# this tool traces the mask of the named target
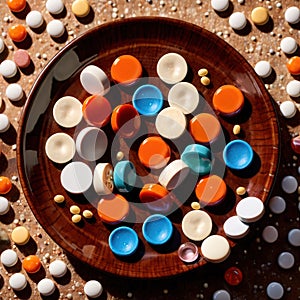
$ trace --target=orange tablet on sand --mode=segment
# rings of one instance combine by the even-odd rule
[[[290,58],[287,63],[287,68],[290,74],[295,75],[300,75],[300,57],[298,56],[294,56]]]

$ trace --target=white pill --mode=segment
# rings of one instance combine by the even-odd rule
[[[278,230],[273,226],[266,226],[263,230],[262,235],[263,239],[268,243],[274,243],[278,238]]]
[[[208,237],[202,242],[201,249],[202,254],[206,260],[210,262],[217,263],[221,262],[228,258],[230,254],[230,246],[228,240],[224,237],[220,235],[212,235]]]
[[[275,196],[271,198],[269,202],[269,207],[271,211],[272,212],[276,214],[280,214],[284,212],[286,208],[286,203],[284,199],[282,197],[278,196]]]
[[[99,298],[103,291],[103,287],[102,287],[101,283],[95,280],[91,280],[87,282],[86,283],[84,287],[84,292],[88,297],[93,298]]]
[[[18,101],[22,99],[24,94],[23,90],[20,84],[16,83],[12,83],[11,85],[10,83],[6,89],[6,96],[9,100],[14,101]]]
[[[267,61],[261,60],[263,61],[259,61],[255,66],[254,69],[257,75],[263,78],[265,78],[271,75],[272,71],[272,68],[269,62]]]
[[[233,216],[231,217],[230,217],[225,221],[223,225],[223,229],[225,233],[228,237],[238,239],[243,237],[247,235],[249,231],[250,227],[246,224],[241,221],[238,216]]]
[[[98,163],[94,169],[93,184],[95,192],[100,195],[104,195],[111,194],[113,190],[114,186],[113,177],[113,168],[111,164],[107,163]]]
[[[227,10],[227,9],[229,6],[229,0],[211,0],[211,5],[214,10],[221,12]]]
[[[20,273],[15,273],[10,277],[9,282],[10,287],[16,291],[20,291],[24,289],[25,288],[27,284],[27,280],[24,274]]]
[[[289,252],[282,252],[278,257],[278,264],[281,268],[285,269],[289,269],[293,267],[295,260],[294,255]]]
[[[8,118],[6,114],[0,114],[0,133],[2,133],[8,130],[10,126],[10,123]]]
[[[11,60],[4,60],[0,65],[0,74],[4,77],[9,78],[14,77],[17,73],[17,66],[15,62]]]
[[[290,118],[294,117],[297,111],[296,107],[293,101],[291,101],[287,100],[289,101],[285,101],[280,104],[280,110],[282,114],[285,118]]]
[[[7,199],[7,198],[0,196],[0,215],[4,215],[5,214],[9,211],[10,207],[10,205]]]
[[[294,6],[287,8],[287,10],[285,12],[285,19],[288,23],[293,24],[297,24],[300,20],[300,9],[298,8],[299,7]]]
[[[287,176],[286,176],[282,179],[281,186],[284,192],[286,192],[288,194],[292,194],[292,193],[296,192],[297,188],[298,188],[298,184],[297,179],[293,176],[289,175]]]
[[[267,296],[271,299],[277,300],[282,298],[284,294],[284,290],[282,285],[280,283],[276,282],[271,282],[267,287]]]
[[[47,0],[46,5],[46,9],[47,9],[49,13],[54,14],[60,14],[64,9],[64,3],[60,0]]]
[[[290,230],[288,234],[288,239],[289,243],[293,246],[298,247],[300,246],[300,229],[295,229],[297,228]]]
[[[282,51],[287,54],[291,54],[295,52],[296,51],[298,46],[296,40],[294,38],[290,37],[286,37],[282,39],[280,45]]]
[[[214,292],[213,296],[213,300],[231,300],[231,297],[228,291],[226,290],[218,290]]]
[[[250,196],[243,199],[237,204],[236,209],[236,213],[241,220],[243,222],[250,223],[255,222],[261,218],[263,216],[264,212],[264,205],[262,201],[259,198]]]
[[[58,259],[50,263],[49,268],[49,273],[54,277],[63,277],[67,272],[67,267],[66,263]]]
[[[64,24],[59,20],[51,20],[47,25],[46,29],[49,35],[55,38],[61,37],[64,34],[65,30]]]
[[[107,93],[110,89],[110,82],[105,72],[100,68],[94,65],[89,65],[83,69],[80,75],[80,81],[83,87],[88,93],[93,94],[98,94],[103,95]]]
[[[28,13],[26,17],[26,23],[29,27],[34,28],[38,28],[43,24],[44,20],[42,15],[39,11],[33,10]]]
[[[247,20],[244,14],[245,13],[240,12],[236,12],[232,14],[231,15],[229,18],[229,24],[233,29],[238,30],[242,30],[247,24]]]
[[[55,290],[55,285],[52,280],[48,279],[49,278],[44,278],[38,282],[37,288],[40,294],[44,296],[49,296],[53,294]]]
[[[1,258],[0,256],[1,262],[2,264],[7,267],[11,267],[15,265],[18,261],[18,257],[16,252],[11,249],[5,249],[1,254]]]
[[[0,37],[0,52],[1,54],[4,50],[5,48],[5,45],[2,39]]]
[[[286,87],[286,91],[289,96],[294,97],[299,97],[300,95],[300,81],[296,80],[293,80],[289,82]]]

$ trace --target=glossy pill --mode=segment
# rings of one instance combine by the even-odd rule
[[[89,14],[90,10],[90,6],[88,2],[89,1],[83,0],[75,0],[72,4],[71,10],[74,15],[81,18],[85,17]]]
[[[15,62],[11,60],[4,60],[0,65],[0,73],[3,77],[10,78],[14,77],[17,73],[17,66]]]
[[[272,212],[276,214],[280,214],[284,212],[286,208],[286,202],[282,197],[278,196],[274,196],[270,199],[269,203],[269,207],[271,211]]]
[[[202,77],[207,75],[208,74],[208,70],[206,68],[202,68],[198,70],[198,76]]]
[[[202,242],[201,249],[202,254],[207,261],[214,263],[219,263],[227,259],[230,254],[230,246],[228,240],[224,237],[220,235],[211,235],[208,237]]]
[[[37,288],[40,294],[44,296],[49,296],[53,294],[56,288],[55,285],[52,280],[48,279],[49,278],[45,278],[41,280],[40,280],[37,285]]]
[[[15,42],[20,42],[24,41],[27,35],[27,32],[25,26],[21,24],[16,24],[9,28],[8,33],[11,39]]]
[[[30,27],[35,29],[40,27],[43,24],[44,20],[42,14],[38,11],[34,10],[28,13],[26,17],[26,24]]]
[[[9,211],[10,207],[10,203],[8,202],[7,198],[0,196],[0,215],[4,215],[5,214]]]
[[[5,249],[1,254],[1,255],[0,259],[2,264],[7,267],[11,267],[15,265],[18,261],[18,257],[16,252],[11,249]]]
[[[297,188],[298,188],[298,184],[297,180],[294,176],[288,175],[283,178],[281,182],[281,186],[284,192],[288,194],[292,194],[292,193],[296,192]]]
[[[30,236],[29,232],[27,228],[23,226],[18,226],[12,231],[11,238],[14,243],[18,245],[24,245],[29,241],[30,237]]]
[[[231,297],[228,291],[226,290],[218,290],[214,292],[213,296],[213,300],[231,300]]]
[[[93,217],[93,213],[89,210],[84,210],[82,214],[84,218],[89,219],[91,219]]]
[[[262,235],[263,239],[268,243],[274,243],[278,238],[278,230],[273,226],[266,226],[263,230]]]
[[[284,15],[286,21],[291,24],[297,24],[300,20],[300,11],[299,7],[294,6],[290,6],[292,7],[287,8]]]
[[[294,56],[290,58],[287,63],[287,68],[290,74],[295,75],[300,75],[300,57],[298,56]]]
[[[77,214],[73,215],[71,219],[73,223],[79,223],[82,219],[81,215]]]
[[[0,194],[5,194],[9,193],[12,188],[12,183],[10,179],[8,177],[4,176],[0,176]]]
[[[24,274],[20,273],[16,273],[12,275],[9,280],[9,284],[12,289],[16,291],[20,291],[24,289],[27,285],[27,280]]]
[[[16,12],[20,12],[24,10],[26,6],[26,0],[6,0],[6,2],[11,11]]]
[[[42,265],[40,260],[38,256],[34,255],[30,255],[26,257],[25,257],[22,262],[22,266],[27,273],[35,273],[39,271]]]
[[[241,283],[243,279],[243,275],[242,271],[238,268],[234,266],[235,267],[230,267],[226,270],[224,274],[224,278],[227,283],[232,286],[236,286],[240,284]]]
[[[289,252],[282,252],[278,257],[277,261],[279,266],[284,269],[289,269],[293,267],[295,262],[295,259],[293,254]]]
[[[269,14],[267,9],[263,7],[257,7],[253,9],[251,13],[251,19],[254,24],[259,25],[264,25],[268,22],[269,18]]]
[[[229,0],[211,0],[211,5],[214,10],[217,11],[221,12],[227,10],[229,6]]]
[[[62,195],[55,195],[54,197],[54,201],[57,203],[63,203],[65,201],[65,197]]]
[[[202,76],[204,77],[201,77],[200,81],[202,85],[207,86],[210,84],[210,78],[206,76]]]
[[[66,274],[68,269],[66,263],[61,260],[58,259],[50,263],[49,268],[49,273],[54,277],[62,277]]]
[[[47,25],[46,30],[51,37],[58,38],[62,36],[64,34],[65,30],[64,24],[59,20],[51,20]]]
[[[73,214],[79,214],[80,212],[80,208],[76,205],[72,205],[70,208],[70,212]]]
[[[256,74],[263,78],[265,78],[271,75],[272,71],[272,68],[269,62],[267,61],[262,60],[257,63],[256,64],[254,68]]]
[[[13,57],[14,61],[19,68],[26,68],[30,65],[31,61],[31,59],[27,51],[23,49],[18,49],[18,50],[14,52],[14,56]]]
[[[293,80],[289,82],[286,87],[286,91],[289,96],[294,97],[296,98],[300,96],[300,81],[296,80]]]
[[[268,284],[267,289],[266,291],[269,298],[272,299],[277,300],[282,298],[284,294],[284,290],[282,285],[280,283],[276,282],[272,282]]]
[[[293,246],[298,247],[300,246],[300,229],[295,229],[297,228],[290,230],[288,234],[288,239],[289,243]]]
[[[6,114],[0,114],[0,133],[2,133],[8,130],[10,126],[10,122]]]
[[[46,9],[47,9],[49,13],[56,15],[56,14],[60,14],[64,9],[64,5],[62,1],[60,0],[47,0],[46,5]]]
[[[294,38],[290,37],[286,37],[281,40],[280,45],[281,50],[286,54],[292,54],[296,51],[298,46],[296,40]]]
[[[11,83],[13,84],[9,84],[5,92],[6,96],[9,100],[14,102],[15,101],[20,101],[23,97],[24,93],[22,87],[17,83]]]
[[[103,287],[102,287],[101,283],[95,280],[91,280],[87,282],[86,282],[84,286],[84,292],[88,297],[93,298],[99,298],[103,291]]]
[[[240,12],[236,12],[232,14],[231,15],[229,18],[229,24],[233,29],[238,30],[242,30],[247,24],[247,20],[244,13]]]
[[[296,107],[293,101],[288,100],[283,102],[280,105],[280,110],[282,115],[286,118],[290,118],[294,117],[297,111]]]
[[[238,187],[236,190],[236,194],[240,196],[245,195],[247,191],[245,187]]]

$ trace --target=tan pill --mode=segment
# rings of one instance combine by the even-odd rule
[[[238,187],[236,190],[236,194],[241,196],[246,194],[246,190],[245,187]]]
[[[83,216],[88,219],[89,219],[93,217],[93,213],[89,210],[84,210],[83,212]]]
[[[199,203],[197,202],[192,202],[191,205],[192,209],[197,210],[199,210],[201,207]]]
[[[65,197],[63,195],[59,195],[59,194],[55,196],[54,197],[54,201],[57,203],[63,203],[65,201]]]
[[[70,208],[70,212],[75,215],[80,213],[80,208],[76,205],[72,205]]]
[[[81,215],[77,214],[74,214],[72,217],[72,222],[75,223],[79,223],[80,222],[82,218]]]
[[[233,134],[238,135],[240,133],[241,129],[240,125],[234,125],[233,130]]]
[[[206,76],[201,77],[201,80],[200,80],[203,85],[206,86],[210,84],[210,79]]]
[[[201,68],[200,70],[199,68],[198,75],[198,76],[202,77],[207,75],[208,74],[208,70],[205,68]]]

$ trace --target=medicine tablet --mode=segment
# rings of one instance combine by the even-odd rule
[[[296,80],[293,80],[289,82],[286,87],[286,91],[289,96],[294,97],[299,97],[300,95],[300,81]]]
[[[288,239],[289,243],[293,246],[298,247],[300,246],[300,229],[293,229],[289,231],[288,235]]]
[[[254,69],[257,75],[263,78],[265,78],[271,75],[272,71],[272,68],[269,62],[267,61],[262,61],[264,60],[260,61],[255,65]]]
[[[271,282],[267,287],[267,296],[271,299],[277,300],[282,298],[284,294],[284,290],[282,285],[280,283],[276,282]]]
[[[18,261],[18,257],[16,252],[11,249],[5,249],[1,254],[1,255],[0,259],[2,264],[7,267],[11,267],[15,265]]]
[[[32,274],[36,273],[40,270],[42,265],[40,260],[38,256],[36,255],[30,255],[26,257],[25,257],[22,262],[22,266],[25,271],[30,274]]]
[[[17,24],[12,26],[11,26],[8,31],[8,34],[11,39],[15,42],[19,43],[24,41],[26,39],[27,35],[27,31],[25,26],[21,24]]]
[[[9,211],[10,207],[10,205],[7,199],[7,198],[0,196],[0,215],[4,215],[5,214]]]
[[[114,186],[113,175],[113,168],[111,164],[107,163],[98,163],[94,169],[93,184],[95,192],[100,195],[104,195],[111,194],[113,190]]]
[[[11,238],[14,243],[18,245],[24,245],[29,241],[30,237],[30,236],[29,232],[27,228],[23,226],[19,226],[15,228],[14,228],[11,234]]]
[[[23,49],[18,49],[18,50],[14,52],[14,57],[13,55],[14,61],[18,67],[23,68],[27,68],[30,64],[31,60],[29,55],[27,51]]]
[[[88,297],[93,298],[99,298],[103,291],[103,287],[102,287],[101,283],[95,280],[91,280],[87,282],[86,283],[84,287],[84,292]]]
[[[236,12],[232,14],[231,15],[229,18],[229,24],[233,29],[238,30],[242,30],[247,24],[247,20],[244,14],[245,13],[240,12]]]
[[[60,14],[64,9],[64,3],[60,0],[47,0],[46,5],[46,9],[47,9],[49,13],[54,14]]]
[[[0,133],[2,133],[8,130],[10,126],[10,123],[8,118],[6,114],[0,114]]]
[[[14,77],[17,73],[17,66],[15,62],[11,60],[4,60],[0,65],[0,73],[3,77],[10,78]]]
[[[37,288],[40,294],[44,296],[49,296],[53,294],[56,288],[55,285],[52,280],[48,279],[49,278],[44,278],[38,282]]]
[[[26,24],[30,27],[36,29],[34,28],[38,28],[43,24],[44,20],[42,15],[39,11],[33,10],[28,13],[26,17]]]
[[[62,36],[64,34],[65,30],[64,24],[59,20],[51,20],[47,25],[46,29],[48,33],[51,37],[58,38]]]
[[[299,7],[294,6],[287,8],[287,10],[285,12],[285,19],[288,23],[293,24],[297,24],[300,20],[300,9],[298,8]]]
[[[293,254],[289,252],[282,252],[278,257],[277,261],[279,266],[284,269],[289,269],[293,267],[294,265],[295,259]]]
[[[281,186],[284,192],[286,192],[288,194],[292,194],[292,193],[296,192],[297,188],[298,188],[298,184],[297,179],[293,176],[289,175],[287,176],[286,176],[282,179]]]
[[[16,291],[20,291],[24,289],[26,289],[25,288],[27,284],[27,280],[24,274],[20,273],[15,273],[10,277],[9,282],[10,287]]]
[[[6,89],[6,96],[9,100],[14,101],[12,102],[18,101],[22,99],[24,94],[22,87],[17,83],[12,83],[11,85],[10,83]]]
[[[211,0],[211,5],[214,10],[217,11],[221,12],[227,10],[229,6],[229,0]]]
[[[286,37],[281,40],[280,47],[283,52],[287,54],[291,54],[295,52],[296,51],[298,46],[296,40],[294,38],[290,37]]]
[[[297,111],[295,104],[294,105],[293,101],[285,101],[280,104],[280,110],[282,114],[285,118],[290,118],[294,117]]]
[[[225,221],[223,225],[223,229],[225,233],[228,237],[238,239],[238,238],[242,238],[247,235],[250,229],[249,225],[246,224],[241,221],[238,216],[234,216],[230,217]]]
[[[8,6],[12,12],[20,12],[24,10],[26,6],[26,0],[6,0],[6,2]]]
[[[285,200],[281,197],[279,196],[274,196],[270,199],[269,203],[269,207],[271,211],[272,212],[276,214],[280,214],[284,212],[286,208],[286,204]]]
[[[264,205],[262,201],[259,198],[250,196],[243,199],[237,204],[236,209],[236,213],[241,220],[243,222],[250,223],[258,221],[263,215],[264,213]]]
[[[267,23],[269,19],[269,15],[268,10],[264,7],[257,7],[253,9],[251,13],[251,20],[252,20],[254,24],[261,26],[266,24]]]
[[[5,45],[2,39],[0,37],[0,52],[1,54],[4,50],[5,48]]]
[[[230,254],[230,246],[228,240],[224,237],[220,235],[212,235],[208,237],[202,242],[201,249],[202,254],[207,261],[214,263],[219,263],[227,259]]]
[[[213,296],[213,300],[231,300],[231,297],[228,291],[224,290],[218,290],[214,292]]]
[[[66,263],[61,260],[58,259],[50,263],[49,267],[49,271],[52,276],[55,277],[62,277],[66,274],[68,269]]]
[[[72,4],[72,5],[71,9],[74,15],[81,18],[85,17],[89,14],[90,10],[90,6],[87,0],[75,0]]]
[[[262,235],[263,239],[268,243],[274,243],[278,238],[278,230],[273,226],[266,226],[263,230]]]

